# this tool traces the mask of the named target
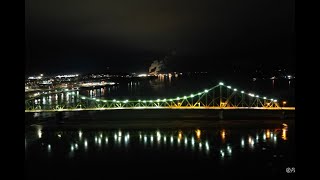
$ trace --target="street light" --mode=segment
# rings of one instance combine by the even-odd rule
[[[283,106],[285,106],[287,102],[285,101],[281,102],[283,103]]]

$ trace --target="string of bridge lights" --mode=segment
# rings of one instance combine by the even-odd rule
[[[128,99],[120,101],[120,100],[115,99],[111,100],[95,98],[91,98],[86,96],[80,95],[79,96],[81,99],[86,100],[93,100],[99,102],[104,102],[123,103],[137,102],[142,103],[153,103],[158,102],[156,103],[163,102],[169,102],[183,100],[191,98],[193,98],[196,96],[200,96],[209,92],[217,87],[222,86],[226,87],[231,90],[235,92],[238,92],[238,89],[236,88],[232,88],[232,86],[226,85],[222,82],[219,83],[219,84],[209,89],[205,89],[204,91],[196,93],[193,93],[188,96],[185,96],[187,95],[181,97],[179,96],[175,98],[168,98],[152,100],[140,100],[142,99],[134,100],[128,100]],[[243,90],[239,93],[243,94],[260,99],[272,101],[270,102],[277,102],[277,99],[273,99],[273,98],[270,99],[265,96],[264,97],[260,97],[259,95],[252,93],[247,93]],[[67,92],[67,95],[73,95],[76,93],[74,92],[73,92],[69,94]],[[69,91],[69,89],[65,89],[64,91]]]

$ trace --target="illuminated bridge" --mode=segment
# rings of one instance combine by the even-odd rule
[[[42,93],[38,96],[25,100],[25,112],[73,111],[92,110],[105,110],[128,109],[250,109],[273,110],[295,110],[295,107],[282,107],[277,99],[258,95],[258,94],[246,92],[220,82],[219,84],[211,88],[202,90],[202,91],[182,96],[174,97],[170,97],[162,99],[112,99],[92,98],[81,95],[73,89],[67,89],[59,91],[56,90],[50,93]],[[66,93],[66,96],[72,101],[68,102],[60,102],[57,100],[52,100],[52,94],[56,94],[56,98],[61,93]],[[49,101],[53,103],[45,103]]]

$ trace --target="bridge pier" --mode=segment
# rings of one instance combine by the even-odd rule
[[[219,116],[219,120],[223,120],[223,110],[220,110],[219,113],[218,118]]]

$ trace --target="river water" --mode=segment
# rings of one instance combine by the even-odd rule
[[[294,125],[293,121],[286,122],[260,123],[236,125],[231,123],[209,126],[205,128],[197,128],[196,122],[193,128],[142,128],[132,128],[112,129],[96,128],[92,129],[75,127],[71,129],[56,128],[52,129],[37,125],[33,126],[26,136],[25,142],[26,166],[26,175],[31,179],[37,178],[70,179],[85,177],[103,178],[152,175],[151,178],[157,175],[178,175],[182,177],[186,175],[195,175],[211,177],[234,175],[238,177],[245,176],[273,176],[286,173],[286,168],[295,168],[295,146]]]

